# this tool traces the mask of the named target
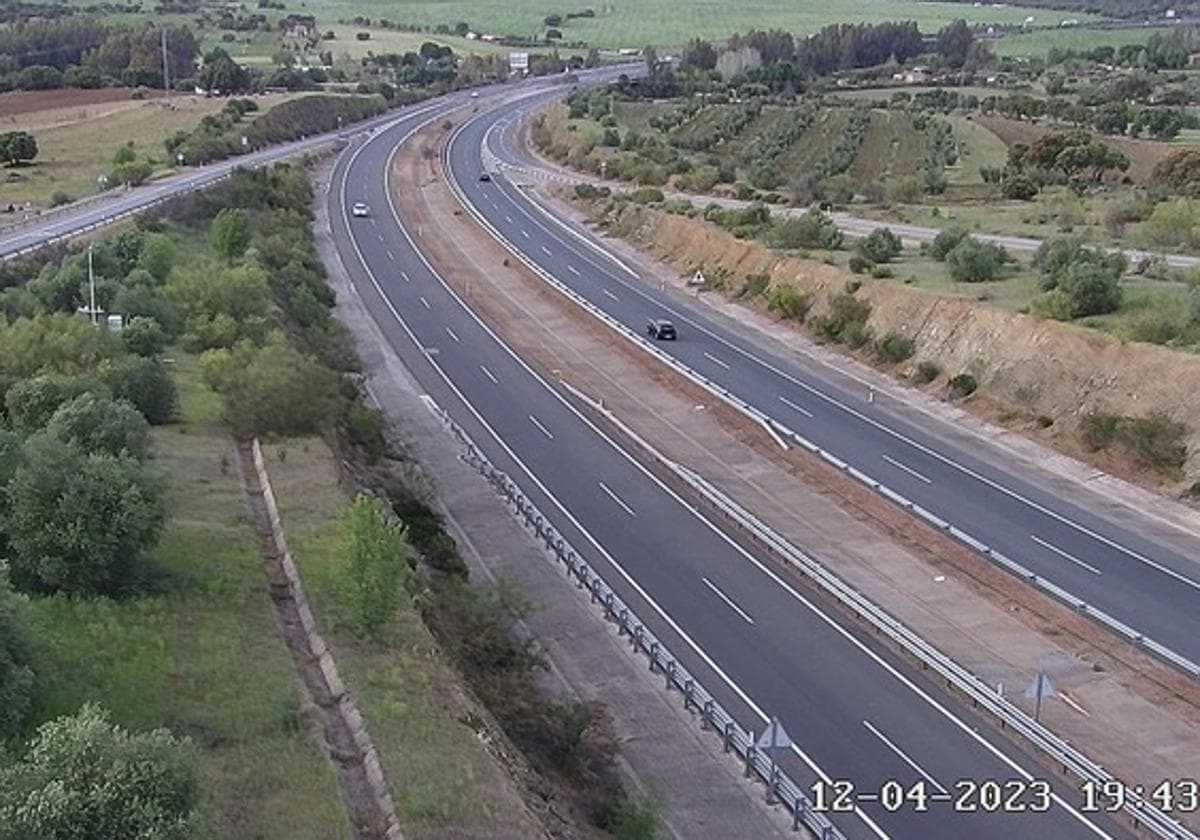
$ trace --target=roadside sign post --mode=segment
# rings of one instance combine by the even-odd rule
[[[777,764],[776,751],[781,748],[788,748],[792,745],[792,741],[777,718],[772,717],[768,726],[756,742],[757,748],[766,750],[770,761],[770,769],[767,784],[767,803],[774,803],[777,772]]]
[[[1044,671],[1039,671],[1031,684],[1025,693],[1025,697],[1035,700],[1035,721],[1040,721],[1040,715],[1043,699],[1054,695],[1054,688],[1049,678]]]

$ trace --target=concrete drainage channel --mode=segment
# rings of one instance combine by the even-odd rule
[[[443,166],[448,184],[461,206],[498,242],[532,271],[563,295],[640,349],[766,429],[772,438],[786,450],[789,441],[812,454],[939,531],[946,534],[1027,583],[1050,595],[1077,613],[1086,616],[1140,650],[1150,654],[1193,680],[1200,682],[1200,664],[1190,659],[1065,590],[954,525],[942,519],[871,476],[852,466],[679,361],[584,298],[531,260],[494,227],[469,201],[448,165],[449,142],[443,150]],[[587,247],[607,258],[607,252],[555,219],[535,203],[534,207]],[[451,135],[450,142],[465,128],[465,123]]]
[[[1092,760],[1000,696],[987,685],[831,573],[822,564],[797,549],[697,474],[665,458],[586,396],[576,391],[575,396],[599,411],[724,516],[805,575],[912,656],[945,679],[947,687],[954,688],[1015,731],[1078,778],[1099,783],[1117,780]],[[655,346],[542,269],[509,241],[467,199],[450,166],[447,150],[469,121],[456,129],[442,149],[442,166],[448,185],[461,206],[501,245],[557,291],[642,350],[763,427],[785,449],[789,440],[936,528],[1071,607],[1195,679],[1200,679],[1199,665],[1089,605],[901,495],[875,479],[834,456]],[[1127,788],[1126,810],[1136,823],[1162,838],[1198,838],[1195,834]],[[583,239],[590,248],[600,249]]]
[[[844,835],[821,813],[814,810],[812,804],[799,786],[771,760],[764,750],[757,747],[755,734],[744,729],[701,685],[582,558],[508,475],[494,466],[459,425],[429,397],[423,397],[428,407],[465,448],[462,459],[481,473],[511,504],[515,514],[576,581],[578,585],[588,591],[592,602],[603,609],[605,618],[616,625],[621,636],[627,637],[635,652],[648,656],[650,671],[663,674],[667,691],[679,690],[685,709],[699,714],[702,727],[720,736],[725,752],[734,752],[743,762],[747,776],[756,777],[766,785],[768,802],[779,801],[790,811],[794,831],[804,826],[819,840],[845,840]]]

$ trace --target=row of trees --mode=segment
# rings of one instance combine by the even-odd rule
[[[66,17],[62,18],[20,20],[8,27],[0,28],[0,86],[21,89],[42,89],[65,86],[92,88],[109,84],[162,86],[162,44],[165,36],[168,69],[173,80],[191,77],[199,50],[196,38],[187,27],[147,23],[139,26],[112,26],[92,17]]]

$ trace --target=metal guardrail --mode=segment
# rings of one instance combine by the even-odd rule
[[[743,762],[746,777],[756,777],[767,786],[767,801],[780,801],[791,813],[793,831],[803,825],[820,840],[846,840],[844,836],[823,813],[816,811],[802,789],[756,743],[755,733],[746,730],[721,706],[637,617],[632,610],[578,554],[570,544],[508,475],[494,466],[459,425],[431,399],[427,398],[425,403],[465,448],[464,461],[476,469],[509,500],[524,523],[564,566],[568,574],[589,592],[591,601],[603,608],[605,618],[617,625],[619,635],[627,637],[634,650],[647,655],[651,672],[662,673],[667,691],[674,689],[682,694],[685,711],[698,713],[703,730],[714,732],[721,738],[725,752],[734,752]]]
[[[1116,779],[1099,765],[995,691],[985,682],[936,648],[829,570],[823,563],[795,546],[699,474],[663,455],[601,404],[563,380],[561,385],[600,414],[724,516],[814,582],[823,590],[944,680],[948,686],[957,690],[998,719],[1002,725],[1011,728],[1080,779],[1100,785]],[[1127,788],[1127,810],[1136,824],[1143,825],[1161,837],[1195,840],[1195,834]]]
[[[1128,642],[1194,680],[1200,681],[1200,664],[1130,626],[1103,610],[1086,602],[961,529],[942,519],[871,476],[850,465],[713,381],[684,364],[583,297],[543,269],[500,233],[467,198],[443,157],[447,181],[459,202],[501,245],[552,287],[636,346],[766,429],[773,439],[787,449],[785,441],[790,441],[922,520],[935,529],[952,537],[1027,583],[1056,599],[1078,614],[1086,616]],[[586,245],[603,254],[603,250],[568,230]]]

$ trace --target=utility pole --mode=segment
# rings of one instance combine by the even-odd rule
[[[165,27],[160,30],[160,40],[162,63],[162,69],[164,85],[164,90],[170,92],[170,81],[166,30]]]
[[[81,313],[86,314],[93,325],[97,324],[99,311],[96,306],[95,289],[95,281],[93,263],[93,248],[90,244],[87,251],[88,266],[89,304],[85,307],[80,307],[78,311]]]

